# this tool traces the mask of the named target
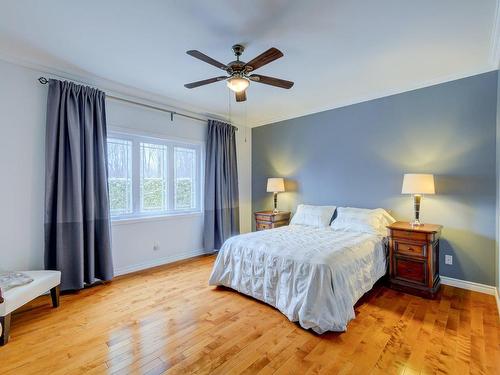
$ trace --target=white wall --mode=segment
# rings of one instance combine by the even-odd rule
[[[43,73],[0,60],[0,177],[0,205],[2,212],[0,219],[0,269],[26,269],[43,268],[44,220],[44,165],[45,111],[47,87],[39,84],[36,80]],[[123,273],[195,255],[202,252],[203,214],[180,216],[132,221],[125,223],[113,223],[113,256],[116,273]],[[205,142],[206,126],[201,122],[177,116],[171,122],[169,114],[129,104],[108,100],[107,107],[108,127],[144,131],[153,135]],[[251,231],[251,132],[241,126],[237,138],[240,191],[240,216],[242,232]],[[153,251],[153,243],[159,243],[159,250]]]
[[[39,77],[37,73],[0,61],[0,211],[0,269],[8,269],[43,268],[44,220],[44,154],[46,89],[35,80]]]

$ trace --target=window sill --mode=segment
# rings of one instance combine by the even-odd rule
[[[121,218],[111,219],[112,226],[121,225],[140,223],[152,222],[159,221],[166,221],[175,219],[179,219],[193,217],[199,217],[203,216],[203,212],[198,211],[196,212],[175,213],[167,214],[155,215],[140,217]]]

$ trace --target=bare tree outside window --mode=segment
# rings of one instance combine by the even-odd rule
[[[132,212],[132,187],[131,164],[131,142],[112,138],[108,140],[108,179],[110,202],[110,209],[111,215],[127,214]]]
[[[166,171],[167,157],[167,146],[148,143],[141,143],[141,206],[143,211],[159,211],[167,209],[167,175]]]
[[[196,168],[196,151],[192,149],[176,147],[174,151],[175,163],[175,209],[191,209],[195,207],[196,201],[194,185]]]

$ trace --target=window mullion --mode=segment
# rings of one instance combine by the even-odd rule
[[[140,143],[137,139],[133,139],[132,144],[132,177],[133,207],[133,211],[135,214],[140,213],[141,209],[141,204],[140,200],[141,196],[140,191],[141,169],[140,163],[141,163],[140,147]]]
[[[167,144],[167,162],[166,166],[167,172],[167,199],[168,203],[167,210],[170,211],[174,211],[175,209],[174,199],[175,189],[175,184],[174,165],[175,161],[174,160],[174,148],[172,144]]]

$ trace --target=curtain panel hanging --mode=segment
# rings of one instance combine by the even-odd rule
[[[105,101],[105,93],[97,89],[51,79],[49,85],[47,104],[45,184],[45,263],[46,269],[62,271],[61,289],[66,290],[82,289],[85,285],[93,283],[98,280],[110,280],[113,276],[108,188],[107,179],[107,139]]]
[[[204,246],[206,251],[219,250],[226,239],[240,233],[239,215],[238,173],[237,169],[235,127],[229,124],[209,119],[206,152],[205,175],[205,195]]]

